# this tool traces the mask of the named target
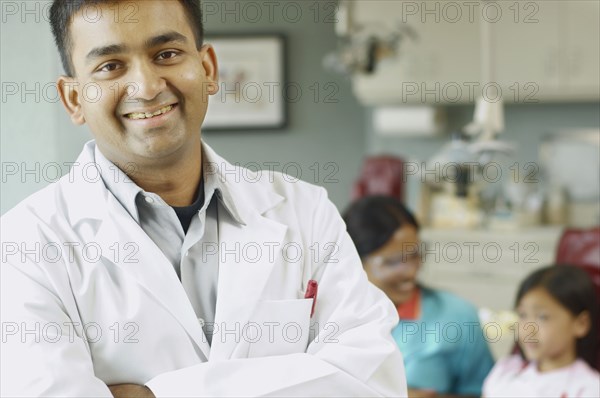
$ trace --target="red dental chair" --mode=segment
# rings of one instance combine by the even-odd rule
[[[556,259],[556,264],[567,264],[579,267],[586,271],[590,276],[594,284],[598,304],[600,304],[600,227],[589,229],[566,229],[562,235],[558,245]],[[597,350],[595,369],[600,370],[600,340]]]
[[[404,160],[393,156],[384,156],[375,156],[366,158],[363,163],[359,177],[354,184],[352,194],[352,200],[371,195],[381,195],[390,196],[404,202],[406,177],[404,174]]]

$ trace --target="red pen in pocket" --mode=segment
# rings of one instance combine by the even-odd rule
[[[307,289],[304,298],[307,299],[312,298],[313,300],[310,317],[312,317],[314,313],[317,297],[318,288],[318,284],[314,279],[313,281],[312,279],[308,281]]]

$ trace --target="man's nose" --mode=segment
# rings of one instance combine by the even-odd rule
[[[152,100],[158,96],[166,87],[166,81],[165,79],[154,66],[147,63],[141,63],[136,66],[130,75],[130,79],[126,84],[127,95],[129,99],[136,100]]]

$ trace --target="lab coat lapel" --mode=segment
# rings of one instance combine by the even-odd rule
[[[242,330],[252,314],[265,288],[275,264],[281,261],[281,244],[287,230],[287,226],[264,217],[257,212],[246,214],[245,221],[246,225],[236,224],[228,214],[219,215],[219,239],[221,243],[221,249],[217,300],[215,320],[215,333],[213,337],[211,351],[211,360],[224,360],[238,357],[242,358],[247,356],[247,344],[244,340]],[[260,248],[261,256],[259,261],[255,261],[254,250],[251,258],[244,255],[244,248],[254,247]],[[238,258],[222,250],[235,248],[239,254]],[[273,245],[275,249],[270,249],[268,245]],[[270,257],[270,250],[275,256]]]
[[[128,274],[151,295],[167,309],[188,333],[206,360],[209,355],[209,347],[191,304],[171,264],[162,252],[108,190],[100,179],[92,180],[75,171],[62,179],[61,184],[65,200],[69,200],[69,206],[65,205],[68,218],[73,226],[83,222],[92,225],[97,221],[100,227],[95,231],[82,232],[82,239],[97,244],[105,261],[114,264]],[[90,141],[85,146],[76,164],[89,164],[94,162],[94,141]],[[138,251],[129,257],[126,255],[132,253],[132,247]]]
[[[177,320],[202,352],[205,361],[209,355],[209,347],[191,304],[174,270],[172,265],[162,252],[112,195],[108,195],[106,206],[108,210],[107,216],[103,221],[96,236],[96,240],[102,250],[102,254],[108,261],[112,262],[133,277],[146,291],[157,299]],[[124,250],[126,244],[133,245],[137,252],[127,260],[123,254],[132,253],[131,246]],[[119,259],[114,256],[119,253]]]

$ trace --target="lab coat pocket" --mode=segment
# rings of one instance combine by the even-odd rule
[[[310,315],[313,302],[313,298],[309,299],[265,300],[259,303],[247,326],[249,332],[246,338],[249,344],[248,357],[258,357],[289,354],[305,352],[309,341]]]

